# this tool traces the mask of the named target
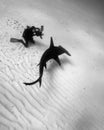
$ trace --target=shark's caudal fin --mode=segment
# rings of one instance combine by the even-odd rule
[[[50,43],[50,48],[54,47],[54,45],[53,38],[51,36]]]
[[[41,77],[39,77],[36,81],[29,83],[23,83],[26,85],[32,85],[38,82],[39,82],[39,83],[41,87]]]

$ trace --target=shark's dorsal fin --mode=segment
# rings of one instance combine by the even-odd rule
[[[51,36],[50,43],[50,48],[54,47],[53,38]]]

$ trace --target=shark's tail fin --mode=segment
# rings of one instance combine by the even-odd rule
[[[40,87],[41,85],[41,81],[42,83],[41,78],[40,76],[36,81],[29,83],[23,83],[26,85],[32,85],[38,82],[39,82]]]

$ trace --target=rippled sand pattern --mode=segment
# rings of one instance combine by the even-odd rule
[[[38,78],[38,67],[37,65],[42,54],[46,48],[46,46],[41,45],[40,44],[41,48],[38,47],[37,42],[36,45],[30,45],[30,47],[29,48],[25,48],[21,43],[11,43],[10,40],[11,37],[18,38],[16,37],[21,38],[21,35],[23,31],[24,27],[18,20],[11,18],[9,18],[5,17],[5,18],[1,20],[0,27],[0,81],[0,130],[35,130],[62,129],[65,124],[64,125],[62,120],[67,119],[67,115],[63,113],[64,106],[65,102],[64,100],[65,98],[61,91],[57,93],[57,88],[53,87],[53,83],[51,77],[47,76],[50,74],[47,70],[43,76],[48,78],[45,81],[43,77],[43,79],[42,88],[39,88],[39,85],[27,86],[23,85],[24,80],[26,82],[33,81]],[[52,67],[59,66],[55,63],[51,62],[53,64]],[[51,67],[49,67],[49,71],[52,72]],[[60,67],[57,71],[57,72],[61,70]],[[50,66],[50,63],[47,64]]]
[[[38,54],[39,52],[36,47],[31,47],[30,49],[26,49],[21,43],[10,43],[10,38],[13,37],[21,36],[21,32],[22,33],[24,28],[23,25],[16,20],[7,18],[6,18],[1,21],[0,28],[0,125],[0,129],[5,130],[3,129],[14,130],[16,129],[21,130],[31,128],[29,129],[35,128],[34,127],[38,129],[39,126],[39,128],[42,126],[46,127],[46,125],[43,119],[46,112],[43,105],[44,102],[42,98],[40,103],[38,95],[40,92],[38,88],[38,87],[33,88],[28,86],[23,85],[23,81],[28,81],[32,79],[35,80],[36,77],[35,68],[37,69],[36,65],[39,60],[38,61],[39,56]],[[44,129],[43,127],[41,128]]]
[[[103,81],[104,73],[104,48],[103,43],[104,39],[101,31],[96,31],[96,28],[90,28],[90,22],[86,24],[85,20],[81,26],[77,25],[76,21],[70,20],[66,22],[60,17],[61,21],[57,20],[54,18],[44,14],[40,11],[39,13],[34,10],[23,8],[21,8],[15,16],[10,15],[3,17],[0,21],[0,130],[103,130],[104,128],[104,105],[103,101],[104,93],[104,79]],[[39,75],[39,69],[37,65],[42,54],[49,46],[49,40],[50,36],[53,36],[55,41],[56,41],[56,45],[60,44],[66,48],[72,54],[71,58],[65,55],[60,56],[60,58],[63,66],[59,67],[55,61],[52,60],[47,63],[47,68],[44,72],[41,89],[38,83],[32,86],[25,86],[22,82],[29,82],[33,81],[37,79]],[[31,25],[35,24],[36,21],[36,25],[45,25],[45,29],[44,32],[45,34],[43,39],[36,38],[36,44],[34,45],[30,44],[29,48],[25,48],[20,42],[14,43],[10,42],[10,38],[21,38],[22,33],[27,24]],[[59,9],[56,14],[61,14]],[[29,15],[34,16],[32,20]],[[79,20],[81,15],[78,15]],[[86,26],[89,24],[88,29]],[[36,15],[32,15],[36,12]]]

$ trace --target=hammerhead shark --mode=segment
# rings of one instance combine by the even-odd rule
[[[43,54],[38,65],[39,65],[39,72],[40,76],[39,77],[36,81],[29,83],[23,83],[26,85],[32,85],[38,82],[39,82],[40,86],[41,86],[42,79],[44,67],[47,68],[46,64],[50,59],[54,59],[60,66],[61,64],[60,60],[58,56],[64,53],[65,53],[70,56],[72,55],[65,49],[60,45],[58,46],[54,46],[53,38],[51,36],[50,41],[50,46]]]

